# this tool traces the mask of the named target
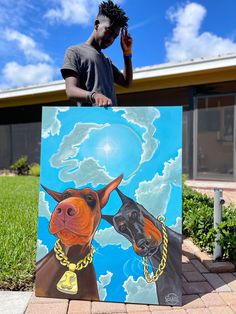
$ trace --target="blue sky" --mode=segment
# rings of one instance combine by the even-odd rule
[[[90,187],[96,190],[101,188],[123,173],[124,177],[119,187],[121,191],[141,204],[155,217],[163,214],[166,218],[166,224],[174,230],[181,233],[182,219],[182,203],[181,199],[182,179],[182,107],[154,107],[110,108],[106,110],[102,108],[54,107],[44,107],[42,124],[41,169],[40,183],[55,191],[62,192],[68,188],[77,188]],[[114,228],[102,219],[92,242],[96,250],[94,261],[99,289],[101,299],[112,301],[144,302],[150,304],[157,303],[155,288],[155,284],[147,284],[143,278],[143,268],[140,257],[135,253],[129,241],[116,232]],[[57,203],[40,187],[39,204],[38,243],[37,259],[39,260],[53,248],[56,238],[48,232],[50,217]],[[106,215],[116,214],[122,202],[114,190],[110,196],[109,201],[102,211]]]
[[[0,89],[12,88],[53,81],[61,79],[60,70],[66,48],[71,45],[84,42],[92,31],[94,18],[97,12],[98,0],[41,0],[37,1],[19,0],[0,0],[0,69],[1,73],[0,80]],[[235,0],[216,1],[208,0],[191,1],[151,0],[146,1],[136,0],[116,0],[125,10],[130,19],[129,24],[134,43],[133,56],[134,68],[169,62],[179,62],[201,57],[208,57],[232,53],[236,53],[236,31],[235,18],[236,4]],[[104,52],[110,56],[115,64],[121,69],[123,65],[122,54],[120,47],[119,40]]]

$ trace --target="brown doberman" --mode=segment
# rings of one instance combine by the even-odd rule
[[[152,266],[154,276],[153,277],[147,274],[146,280],[150,278],[155,282],[157,295],[160,305],[181,305],[182,292],[181,285],[181,262],[182,264],[181,257],[182,235],[163,225],[163,221],[155,218],[140,204],[125,195],[118,189],[116,189],[122,201],[122,205],[119,210],[115,215],[102,215],[102,217],[112,225],[116,231],[128,239],[131,243],[135,252],[146,260],[146,267],[149,259]]]
[[[50,222],[49,232],[59,238],[55,244],[54,250],[52,250],[36,264],[36,296],[73,299],[99,300],[96,276],[92,261],[94,250],[91,244],[94,235],[101,219],[101,209],[107,204],[110,194],[121,182],[123,175],[121,175],[103,188],[96,191],[90,188],[76,189],[69,188],[62,193],[53,191],[43,186],[44,190],[58,202],[52,214]]]

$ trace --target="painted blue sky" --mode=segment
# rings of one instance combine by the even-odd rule
[[[166,215],[166,224],[174,230],[181,233],[182,219],[181,187],[182,165],[182,107],[155,107],[111,108],[45,107],[43,111],[42,128],[41,162],[41,174],[40,183],[50,189],[61,192],[69,188],[77,188],[90,187],[96,190],[101,188],[123,173],[124,177],[119,187],[121,191],[141,204],[155,217],[159,215]],[[148,304],[157,303],[155,288],[155,284],[147,284],[143,278],[143,268],[141,258],[135,254],[129,241],[115,231],[107,222],[102,220],[95,235],[93,242],[96,251],[94,261],[99,289],[100,298],[111,301],[143,302]],[[50,216],[57,203],[40,187],[38,246],[37,259],[41,259],[47,252],[53,248],[56,238],[48,232]],[[115,191],[113,191],[107,204],[103,210],[103,214],[115,214],[121,205],[121,201]]]
[[[97,12],[98,0],[41,0],[37,1],[19,0],[0,0],[0,69],[1,73],[0,80],[0,89],[4,89],[48,82],[61,79],[60,68],[63,62],[64,53],[67,47],[71,45],[84,42],[92,31],[94,18]],[[208,0],[191,1],[155,0],[142,1],[138,0],[116,0],[125,10],[130,19],[129,24],[134,43],[133,56],[134,68],[169,62],[179,62],[201,57],[209,57],[231,53],[236,53],[236,33],[235,18],[236,4],[235,0],[216,1]],[[120,47],[119,40],[104,52],[112,58],[113,62],[121,69],[123,65],[122,54]]]

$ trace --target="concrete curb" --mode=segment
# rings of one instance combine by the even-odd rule
[[[24,313],[26,309],[31,296],[33,292],[13,291],[0,291],[0,313],[9,314],[22,314]]]
[[[213,259],[213,257],[205,252],[203,252],[189,239],[184,239],[183,242],[188,248],[191,254],[192,253],[210,272],[215,273],[221,273],[234,272],[236,269],[234,265],[230,262],[215,262]]]

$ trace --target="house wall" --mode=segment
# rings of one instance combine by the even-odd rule
[[[0,109],[0,141],[1,145],[0,156],[0,169],[7,168],[22,155],[27,155],[30,163],[35,162],[39,162],[40,158],[40,145],[41,123],[41,116],[42,106],[60,106],[71,105],[71,102],[63,101],[59,101],[35,105],[31,105],[3,108]],[[191,179],[193,175],[193,109],[192,105],[195,97],[214,94],[224,94],[231,93],[236,91],[236,81],[231,82],[218,83],[184,87],[159,90],[146,91],[133,93],[118,94],[118,102],[120,106],[170,106],[183,105],[183,172],[189,174]],[[214,157],[213,151],[209,155],[209,159]],[[202,142],[207,144],[208,141],[205,137]],[[224,151],[227,152],[227,144]]]

